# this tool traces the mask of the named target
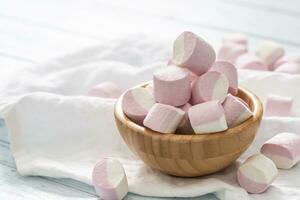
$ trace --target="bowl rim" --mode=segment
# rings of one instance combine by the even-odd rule
[[[174,140],[179,140],[183,142],[192,141],[190,140],[197,141],[203,141],[210,140],[219,139],[223,137],[229,137],[233,135],[242,133],[245,129],[249,128],[252,124],[261,119],[263,112],[263,106],[260,100],[255,94],[248,90],[242,87],[238,87],[238,93],[242,93],[249,98],[252,102],[252,107],[251,111],[253,112],[253,116],[237,126],[228,129],[224,131],[212,133],[200,134],[166,134],[154,131],[146,127],[140,125],[130,120],[124,113],[122,109],[122,100],[124,95],[129,89],[125,91],[117,100],[115,104],[114,111],[115,118],[121,122],[122,124],[126,124],[126,126],[145,136],[152,137],[157,137],[161,139]],[[148,81],[138,85],[131,88],[130,89],[140,87],[145,87],[152,81]]]

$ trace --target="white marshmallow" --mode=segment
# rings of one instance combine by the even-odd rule
[[[258,45],[256,52],[256,55],[261,58],[264,62],[265,65],[270,66],[272,66],[278,59],[284,55],[284,51],[285,52],[283,47],[277,43],[273,41],[265,41]],[[271,70],[272,67],[270,67]]]

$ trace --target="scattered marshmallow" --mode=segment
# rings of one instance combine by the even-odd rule
[[[150,81],[152,82],[148,82],[150,83],[146,85],[145,88],[146,89],[150,92],[149,93],[153,95],[153,81]]]
[[[128,192],[128,185],[126,175],[123,167],[121,163],[116,160],[108,158],[106,158],[98,162],[94,168],[92,175],[92,182],[96,191],[102,199],[107,200],[120,200],[124,198]]]
[[[156,103],[153,97],[147,89],[140,87],[136,88],[134,88],[129,90],[124,94],[122,102],[122,108],[124,113],[133,121],[141,125],[148,112],[155,103]]]
[[[211,101],[207,102],[195,105],[189,108],[188,113],[191,125],[193,129],[196,134],[200,134],[218,132],[226,130],[228,128],[227,125],[224,113],[222,106],[219,101]]]
[[[236,63],[235,63],[238,68],[254,70],[268,71],[268,68],[264,63],[262,59],[251,53],[245,53],[237,58]]]
[[[163,133],[174,133],[179,125],[184,116],[185,112],[179,108],[178,108],[168,105],[157,103],[150,109],[150,110],[143,122],[144,126],[149,128],[155,131]]]
[[[91,88],[87,93],[88,96],[92,96],[106,98],[118,98],[122,93],[122,91],[118,85],[112,82],[103,82]]]
[[[273,64],[272,68],[275,69],[279,66],[285,63],[291,62],[294,63],[300,63],[300,52],[296,52],[294,53],[290,53],[283,56]]]
[[[242,45],[247,46],[248,42],[248,38],[243,34],[239,33],[233,33],[235,34],[231,34],[226,36],[222,39],[222,43],[231,43],[238,44]]]
[[[193,85],[192,92],[192,97],[191,101],[193,105],[204,102],[214,100],[218,100],[221,102],[223,102],[228,92],[229,87],[229,83],[228,80],[224,74],[216,71],[210,71],[206,73],[199,77]]]
[[[292,112],[293,100],[291,97],[287,97],[275,95],[269,95],[267,98],[265,109],[265,116],[271,117],[272,116],[278,116],[282,117],[291,116]]]
[[[245,105],[245,102],[240,101],[240,99],[230,94],[228,94],[223,104],[224,111],[228,127],[233,127],[243,122],[249,118],[253,115],[247,105]]]
[[[248,52],[247,48],[246,46],[234,43],[224,43],[220,48],[217,55],[217,60],[222,60],[227,61],[233,63],[235,63],[237,58],[244,54]]]
[[[284,63],[276,68],[275,71],[278,72],[286,73],[295,74],[300,74],[300,61],[299,63],[293,62],[286,62],[288,63]]]
[[[300,135],[298,135],[294,133],[290,133],[284,132],[286,133],[280,133],[273,137],[264,144],[261,149],[261,153],[263,154],[272,160],[278,168],[283,169],[288,169],[292,167],[297,163],[300,161]]]
[[[189,101],[191,94],[191,87],[190,74],[188,70],[184,68],[179,67],[172,65],[158,70],[154,72],[153,77],[153,83],[154,97],[157,102],[174,106],[179,106],[183,105]]]
[[[176,133],[181,134],[193,134],[194,132],[194,131],[191,125],[188,115],[188,111],[191,106],[192,105],[188,103],[183,106],[179,108],[182,109],[185,113],[185,114],[176,131]]]
[[[182,34],[178,36],[174,43],[173,50],[173,57],[172,61],[177,65],[182,67],[186,67],[194,73],[198,75],[200,75],[206,72],[207,72],[214,62],[216,57],[214,50],[211,45],[195,34],[187,31],[182,33]]]
[[[278,171],[275,165],[272,160],[261,154],[257,154],[248,158],[239,168],[237,174],[237,178],[240,185],[243,188],[248,192],[251,193],[261,193],[265,191],[275,179],[278,173]]]
[[[270,66],[274,64],[278,59],[284,55],[284,51],[285,52],[283,47],[277,43],[273,41],[265,41],[258,45],[258,46],[256,50],[256,55],[262,59],[265,65]]]
[[[226,61],[218,61],[214,63],[211,69],[211,71],[217,71],[224,74],[227,78],[229,82],[229,88],[228,92],[234,95],[237,95],[238,91],[238,79],[237,70],[235,66],[231,63]]]

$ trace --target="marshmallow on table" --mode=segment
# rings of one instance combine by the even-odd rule
[[[228,92],[234,95],[237,95],[238,91],[238,83],[237,70],[235,66],[231,63],[226,61],[218,61],[214,63],[211,69],[211,71],[217,71],[222,73],[227,77],[229,84],[229,88]]]
[[[124,113],[133,121],[141,125],[143,121],[151,107],[156,103],[153,97],[150,93],[146,88],[138,87],[139,88],[134,88],[127,91],[124,95],[122,101],[122,108]]]
[[[189,101],[191,94],[191,87],[190,74],[188,70],[174,65],[170,65],[158,70],[154,72],[153,77],[153,91],[155,100],[160,103],[175,106],[179,106],[183,105]]]
[[[176,133],[181,134],[193,134],[194,132],[194,131],[191,125],[188,115],[188,111],[191,106],[192,105],[188,103],[184,105],[179,108],[181,109],[185,112],[184,116],[179,125],[176,131]]]
[[[112,82],[103,82],[91,88],[87,93],[88,96],[92,96],[106,98],[118,98],[122,93],[122,91],[119,86]]]
[[[234,43],[224,43],[220,48],[217,55],[217,60],[221,60],[228,61],[232,63],[235,63],[236,59],[240,56],[244,54],[248,51],[246,46]]]
[[[172,62],[179,66],[188,68],[189,70],[198,75],[200,75],[206,72],[207,72],[214,62],[216,57],[215,53],[211,45],[195,34],[191,32],[183,32],[182,34],[178,36],[174,43],[173,50],[173,57]]]
[[[240,124],[249,118],[253,115],[252,113],[246,104],[237,97],[234,96],[230,94],[228,94],[223,104],[224,111],[228,127],[233,127]]]
[[[144,126],[158,132],[165,133],[174,133],[184,116],[185,112],[179,108],[178,108],[168,105],[157,103],[150,109],[150,110],[143,122]]]
[[[285,51],[284,51],[283,47],[278,44],[278,43],[271,41],[265,41],[258,45],[258,46],[256,50],[256,55],[262,59],[265,65],[270,66],[270,70],[271,69],[273,68],[271,67],[279,58],[283,56]]]
[[[193,85],[192,90],[192,96],[191,101],[193,105],[204,102],[214,100],[218,100],[221,102],[223,102],[228,92],[229,87],[229,83],[228,80],[224,74],[216,71],[209,71],[198,78]]]
[[[96,191],[102,199],[107,200],[120,200],[124,198],[128,192],[128,185],[126,175],[123,167],[121,163],[116,160],[108,158],[105,158],[98,162],[95,166],[92,175],[92,182]]]
[[[297,163],[300,161],[300,135],[298,135],[294,133],[290,133],[284,132],[286,133],[280,133],[273,137],[265,143],[264,144],[261,149],[261,153],[263,154],[272,160],[278,168],[283,169],[288,169],[292,167]]]
[[[247,46],[248,40],[248,38],[244,35],[240,33],[233,33],[235,34],[231,34],[226,36],[222,39],[222,43],[231,43],[238,44],[242,45]]]
[[[286,62],[288,63],[284,63],[276,68],[275,71],[278,72],[286,73],[295,74],[300,74],[300,61],[299,63],[293,62]]]
[[[268,66],[265,65],[262,59],[258,57],[254,54],[250,53],[245,53],[237,58],[235,63],[238,68],[254,70],[268,71]]]
[[[222,106],[219,101],[211,101],[207,102],[195,105],[189,108],[188,113],[191,125],[193,129],[196,134],[200,134],[218,132],[226,130],[228,128],[227,125],[224,113]]]
[[[296,52],[294,53],[290,53],[283,56],[279,59],[272,65],[272,69],[276,69],[279,66],[285,63],[291,62],[294,63],[300,63],[300,52]]]
[[[267,98],[264,115],[269,117],[274,116],[284,117],[287,116],[291,116],[292,112],[293,100],[291,97],[287,97],[275,95],[269,95]]]
[[[237,174],[237,178],[240,185],[243,188],[248,192],[251,193],[261,193],[265,191],[275,179],[278,173],[278,171],[275,165],[272,160],[261,154],[257,154],[248,158],[239,168]]]

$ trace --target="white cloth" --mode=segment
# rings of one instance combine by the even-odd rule
[[[119,135],[114,123],[113,112],[113,107],[115,100],[81,96],[91,87],[103,81],[113,81],[121,85],[124,89],[152,78],[152,72],[164,64],[159,63],[137,68],[137,66],[149,64],[152,57],[158,60],[167,60],[169,50],[164,46],[140,37],[139,45],[135,45],[135,40],[125,42],[121,40],[111,41],[108,46],[103,45],[78,52],[26,70],[21,71],[14,75],[14,79],[6,82],[0,90],[0,112],[5,119],[10,135],[12,152],[15,159],[18,171],[23,175],[35,175],[71,178],[91,184],[91,171],[96,161],[104,157],[113,157],[118,159],[123,163],[128,179],[130,192],[148,196],[175,197],[189,197],[198,196],[208,193],[215,193],[220,199],[229,200],[236,200],[247,199],[247,193],[237,184],[235,175],[237,164],[213,175],[200,178],[177,178],[165,175],[147,167],[129,151]],[[252,90],[264,99],[267,93],[271,92],[280,95],[291,95],[296,102],[300,102],[298,87],[300,83],[300,76],[290,76],[282,74],[264,73],[249,71],[240,71],[240,84]],[[290,170],[280,171],[279,176],[266,193],[258,195],[250,195],[250,199],[284,199],[295,200],[300,198],[300,166],[298,165]],[[264,119],[257,137],[254,143],[241,159],[258,151],[263,142],[279,132],[284,131],[290,131],[300,133],[300,118],[268,118]],[[300,116],[299,111],[300,106],[296,105],[296,115]]]

